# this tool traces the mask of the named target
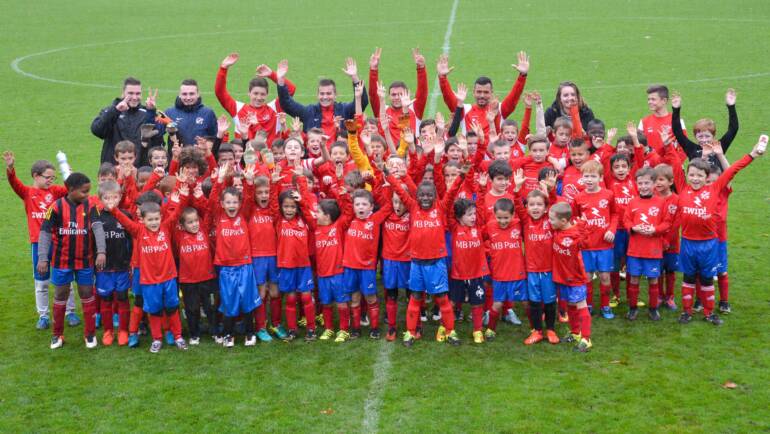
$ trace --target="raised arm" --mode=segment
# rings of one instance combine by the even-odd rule
[[[690,159],[695,158],[699,149],[699,145],[689,140],[682,129],[681,114],[680,115],[681,107],[681,95],[675,92],[672,95],[671,101],[672,105],[672,119],[671,128],[675,138]]]
[[[447,54],[441,54],[437,63],[437,72],[439,79],[440,90],[445,103],[450,112],[454,112],[457,107],[458,102],[447,76],[455,67],[449,67],[448,58]]]
[[[519,73],[519,75],[511,90],[501,104],[501,113],[503,119],[507,118],[514,111],[525,86],[528,72],[529,70],[529,58],[525,52],[523,51],[518,53],[518,63],[514,67]]]
[[[232,116],[236,116],[237,112],[237,102],[232,98],[227,89],[227,76],[229,67],[233,65],[239,60],[239,53],[231,53],[220,63],[215,82],[215,94],[222,107]]]
[[[726,153],[738,132],[739,126],[738,118],[735,105],[736,101],[736,94],[734,89],[728,89],[726,96],[726,101],[728,112],[728,128],[727,130],[720,139],[722,150]]]
[[[379,82],[378,70],[381,52],[381,48],[377,47],[374,52],[370,57],[369,66],[369,97],[371,104],[373,114],[379,117],[381,112],[381,101],[378,92],[378,80]],[[383,128],[386,133],[388,128]]]
[[[413,109],[418,120],[423,118],[428,96],[428,83],[425,58],[420,52],[418,47],[412,50],[413,58],[416,66],[417,80],[417,85],[414,104],[413,105]]]

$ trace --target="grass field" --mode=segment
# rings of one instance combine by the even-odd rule
[[[481,431],[540,432],[757,432],[770,430],[770,350],[768,277],[768,161],[758,161],[736,178],[730,207],[731,301],[734,311],[719,329],[698,320],[683,328],[668,311],[661,322],[594,319],[594,351],[576,356],[567,345],[523,347],[527,328],[502,325],[498,341],[477,347],[469,343],[469,323],[459,327],[466,343],[457,349],[423,339],[411,350],[386,342],[363,339],[342,345],[296,342],[225,351],[208,342],[183,354],[170,349],[153,356],[145,349],[103,348],[87,353],[80,340],[82,329],[66,329],[70,344],[55,353],[47,348],[51,332],[37,332],[26,225],[22,205],[7,186],[0,189],[0,312],[0,431],[295,431],[384,431],[388,432]],[[139,76],[146,86],[161,88],[159,107],[171,106],[180,80],[191,76],[199,81],[207,104],[222,112],[212,93],[217,64],[229,51],[240,51],[241,61],[230,70],[230,92],[245,100],[246,84],[256,65],[288,58],[299,101],[312,102],[319,75],[347,83],[340,69],[346,56],[356,57],[363,75],[373,47],[383,47],[381,79],[404,79],[414,86],[414,71],[409,49],[419,45],[428,59],[430,86],[434,90],[436,57],[444,50],[450,53],[452,83],[471,83],[480,74],[490,75],[500,96],[513,85],[515,52],[526,49],[533,62],[526,88],[542,90],[549,104],[560,80],[575,80],[597,116],[613,127],[646,115],[645,86],[652,82],[666,83],[683,94],[683,115],[689,127],[699,117],[714,117],[721,132],[726,126],[725,89],[736,88],[741,130],[727,157],[736,161],[770,126],[770,43],[767,38],[770,7],[764,0],[679,2],[588,1],[584,2],[454,1],[396,2],[327,2],[293,1],[257,5],[244,1],[166,3],[148,2],[1,2],[0,55],[0,148],[15,150],[20,177],[35,158],[53,159],[58,148],[67,152],[74,167],[95,175],[101,142],[88,131],[92,118],[119,93],[120,81],[127,75]],[[447,112],[439,95],[429,107]],[[348,86],[340,86],[342,100],[352,97]],[[727,380],[737,383],[735,390],[721,387]]]

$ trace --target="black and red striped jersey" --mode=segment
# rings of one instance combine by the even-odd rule
[[[91,210],[93,206],[89,199],[79,204],[70,201],[66,196],[57,200],[49,208],[46,213],[41,230],[52,234],[52,257],[51,266],[56,268],[77,270],[92,267],[93,263],[93,236],[91,228]]]

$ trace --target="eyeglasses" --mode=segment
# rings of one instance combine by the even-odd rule
[[[52,181],[56,179],[56,175],[52,175],[48,176],[44,175],[38,175],[40,176],[44,178],[44,179],[48,181]]]

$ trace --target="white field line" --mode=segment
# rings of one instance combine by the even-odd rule
[[[442,54],[448,55],[451,49],[450,41],[456,17],[456,11],[459,4],[459,0],[454,0],[450,14],[442,46]],[[440,93],[440,88],[438,79],[434,79],[434,83],[433,90],[431,91],[429,104],[427,112],[430,117],[436,112],[437,99]]]

